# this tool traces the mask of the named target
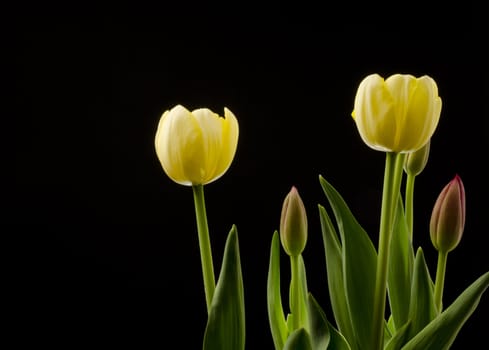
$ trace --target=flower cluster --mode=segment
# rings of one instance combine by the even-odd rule
[[[373,243],[336,189],[320,175],[319,182],[331,209],[318,205],[327,271],[326,275],[333,318],[329,319],[308,288],[305,263],[302,255],[308,239],[308,217],[298,190],[294,185],[283,201],[279,230],[272,234],[267,285],[267,307],[271,336],[276,350],[289,349],[411,350],[420,349],[448,349],[466,321],[475,310],[482,295],[489,286],[489,271],[475,281],[448,306],[443,305],[443,293],[448,253],[457,247],[462,237],[465,224],[465,188],[458,174],[444,187],[434,205],[429,228],[431,240],[438,253],[436,276],[432,279],[421,247],[415,248],[413,242],[414,179],[424,170],[429,158],[431,139],[439,122],[442,105],[436,82],[429,76],[415,77],[409,74],[395,74],[385,79],[375,73],[364,78],[358,86],[351,115],[361,138],[371,149],[385,153],[385,167],[377,244]],[[239,130],[237,118],[225,107],[224,118],[206,108],[189,111],[180,104],[162,113],[155,139],[156,153],[166,174],[176,183],[193,187],[194,200],[208,318],[203,341],[203,349],[245,349],[245,323],[244,284],[242,279],[237,227],[233,225],[227,239],[217,284],[215,278],[204,196],[204,186],[222,176],[231,165],[237,148]],[[290,288],[288,296],[289,310],[283,308],[280,273],[281,246],[290,259]]]

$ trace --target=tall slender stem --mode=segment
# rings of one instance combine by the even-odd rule
[[[203,185],[192,185],[194,199],[196,218],[197,223],[199,244],[204,285],[207,309],[208,314],[209,313],[215,288],[215,279],[209,234],[205,204]]]
[[[290,255],[291,269],[291,273],[290,298],[290,307],[292,315],[292,324],[293,330],[300,328],[302,322],[301,318],[300,301],[300,289],[299,266],[299,256]]]
[[[438,256],[437,268],[436,275],[434,295],[434,302],[438,309],[438,313],[442,311],[443,304],[442,301],[444,285],[447,257],[448,253],[439,251]]]
[[[373,321],[373,349],[383,349],[383,338],[385,311],[388,263],[390,243],[392,232],[393,221],[401,183],[402,175],[402,169],[404,158],[403,154],[388,152],[386,156],[383,190],[380,224],[378,250],[374,298]]]
[[[408,174],[406,179],[405,202],[405,213],[408,229],[409,236],[410,238],[410,242],[412,242],[413,238],[413,201],[414,189],[415,175]]]

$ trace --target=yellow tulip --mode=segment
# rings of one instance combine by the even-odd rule
[[[224,108],[224,118],[206,108],[195,109],[191,112],[180,104],[169,110],[165,111],[160,119],[155,138],[155,147],[158,158],[166,174],[175,182],[187,186],[208,184],[222,176],[230,166],[236,152],[239,130],[237,119],[229,109]]]
[[[418,78],[408,74],[395,74],[385,80],[377,74],[373,74],[366,77],[359,85],[355,98],[353,116],[362,140],[370,147],[376,150],[387,152],[403,153],[416,151],[425,145],[429,141],[435,130],[439,120],[442,104],[436,83],[432,78],[426,75]]]

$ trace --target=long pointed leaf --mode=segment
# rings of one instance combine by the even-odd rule
[[[328,350],[351,350],[351,348],[347,341],[341,333],[328,321],[328,325],[330,332],[330,342],[328,348]]]
[[[243,284],[239,251],[239,246],[236,226],[233,226],[228,235],[226,242],[221,270],[212,301],[205,332],[203,350],[214,350],[245,349],[245,319],[244,296]]]
[[[330,342],[331,337],[329,328],[327,320],[325,314],[310,292],[308,295],[308,306],[309,324],[310,332],[312,343],[312,348],[315,350],[326,350]]]
[[[384,348],[384,350],[397,350],[401,349],[404,344],[405,344],[411,324],[411,323],[412,322],[408,321],[401,327],[400,327],[387,343]]]
[[[359,224],[338,192],[322,177],[320,177],[320,182],[332,208],[337,222],[343,244],[342,248],[344,279],[347,300],[356,340],[355,348],[364,348],[366,344],[372,344],[372,325],[373,305],[375,284],[376,264],[377,257],[375,249],[368,235]]]
[[[395,332],[395,330],[393,327],[393,323],[392,314],[384,324],[384,337],[383,342],[384,340],[384,346],[390,341],[392,337]]]
[[[486,272],[468,287],[449,307],[432,321],[403,347],[402,350],[433,349],[441,349],[439,350],[449,349],[464,324],[477,307],[481,297],[489,285],[489,272]]]
[[[324,350],[328,349],[333,350],[352,350],[344,336],[328,321],[324,312],[310,292],[309,294],[308,300],[309,310],[309,316],[311,333],[311,339],[314,350]]]
[[[267,284],[267,303],[270,328],[274,344],[276,350],[282,350],[288,335],[288,329],[283,310],[282,304],[280,284],[280,243],[278,233],[276,230],[273,235],[270,252],[270,259]]]
[[[393,235],[391,240],[390,255],[390,261],[388,269],[388,296],[395,329],[397,330],[406,323],[408,319],[411,288],[411,282],[414,259],[414,255],[412,245],[410,240],[401,197],[400,195],[395,215],[394,222]]]
[[[284,350],[313,350],[310,337],[306,330],[303,328],[299,328],[290,334],[284,347]]]
[[[321,224],[323,241],[325,252],[328,285],[329,291],[329,295],[333,313],[336,324],[339,330],[349,342],[354,342],[354,335],[348,308],[344,283],[343,274],[342,249],[335,229],[324,207],[319,205],[320,220]]]
[[[391,314],[388,319],[387,324],[385,330],[386,333],[384,335],[384,341],[386,337],[392,337],[392,334],[395,333],[395,328],[393,318]]]
[[[408,340],[418,333],[430,322],[437,316],[437,312],[433,294],[433,285],[421,246],[417,251],[414,267],[413,282],[412,280],[410,307],[409,312],[409,316],[411,323]]]

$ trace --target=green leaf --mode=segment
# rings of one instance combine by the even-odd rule
[[[391,340],[393,332],[394,333],[395,333],[395,329],[393,327],[393,321],[392,314],[386,322],[385,321],[384,328],[384,338],[383,340],[384,346]]]
[[[350,344],[356,349],[372,343],[372,323],[373,307],[375,283],[376,263],[377,258],[375,249],[369,237],[353,216],[343,199],[335,189],[320,175],[320,182],[332,208],[337,222],[341,237],[342,243],[342,254],[344,283],[347,297],[348,310],[351,318],[355,336],[356,344],[348,339]]]
[[[313,350],[310,337],[306,330],[303,328],[299,328],[290,334],[284,347],[284,350]]]
[[[320,220],[321,224],[323,241],[325,252],[328,286],[331,305],[336,324],[340,331],[350,343],[355,340],[347,303],[343,274],[342,249],[338,236],[327,212],[323,206],[319,205]]]
[[[385,334],[384,337],[385,339],[388,335],[389,339],[392,335],[392,333],[395,333],[395,330],[394,323],[392,315],[390,315],[390,317],[388,319],[387,325],[385,329],[385,332],[389,332]]]
[[[204,336],[203,350],[214,350],[245,349],[245,318],[244,295],[237,230],[234,224],[228,235],[226,242],[221,270],[212,301]]]
[[[335,350],[351,350],[351,349],[347,341],[341,333],[328,321],[324,312],[310,292],[308,298],[310,332],[312,345],[314,350],[324,350],[328,349]]]
[[[276,230],[273,235],[271,246],[267,286],[267,302],[269,322],[273,340],[276,350],[282,350],[288,335],[288,327],[285,318],[282,305],[280,283],[280,244],[278,232]]]
[[[308,304],[309,326],[312,343],[312,348],[315,350],[326,350],[330,342],[330,332],[327,320],[325,314],[310,292],[308,295]]]
[[[409,317],[411,321],[411,325],[408,339],[410,339],[420,331],[437,316],[437,310],[434,300],[433,289],[433,285],[424,256],[422,248],[418,248],[414,265],[414,272],[411,290],[411,296],[409,313]]]
[[[388,269],[388,291],[389,301],[395,329],[398,329],[406,323],[408,319],[411,291],[411,283],[414,258],[414,254],[409,234],[401,196],[399,196],[396,213],[395,214],[393,232],[390,249],[390,256]]]
[[[347,341],[340,332],[339,333],[337,329],[335,329],[333,325],[328,321],[328,325],[330,333],[330,340],[328,349],[331,350],[351,350],[351,348]]]
[[[411,323],[412,322],[408,321],[401,327],[400,327],[387,343],[384,348],[384,350],[398,350],[402,348],[408,338],[409,328],[410,330]]]
[[[477,307],[481,297],[489,285],[489,272],[486,272],[474,282],[446,309],[433,320],[401,349],[404,350],[433,349],[441,349],[439,350],[449,349],[464,324]]]

